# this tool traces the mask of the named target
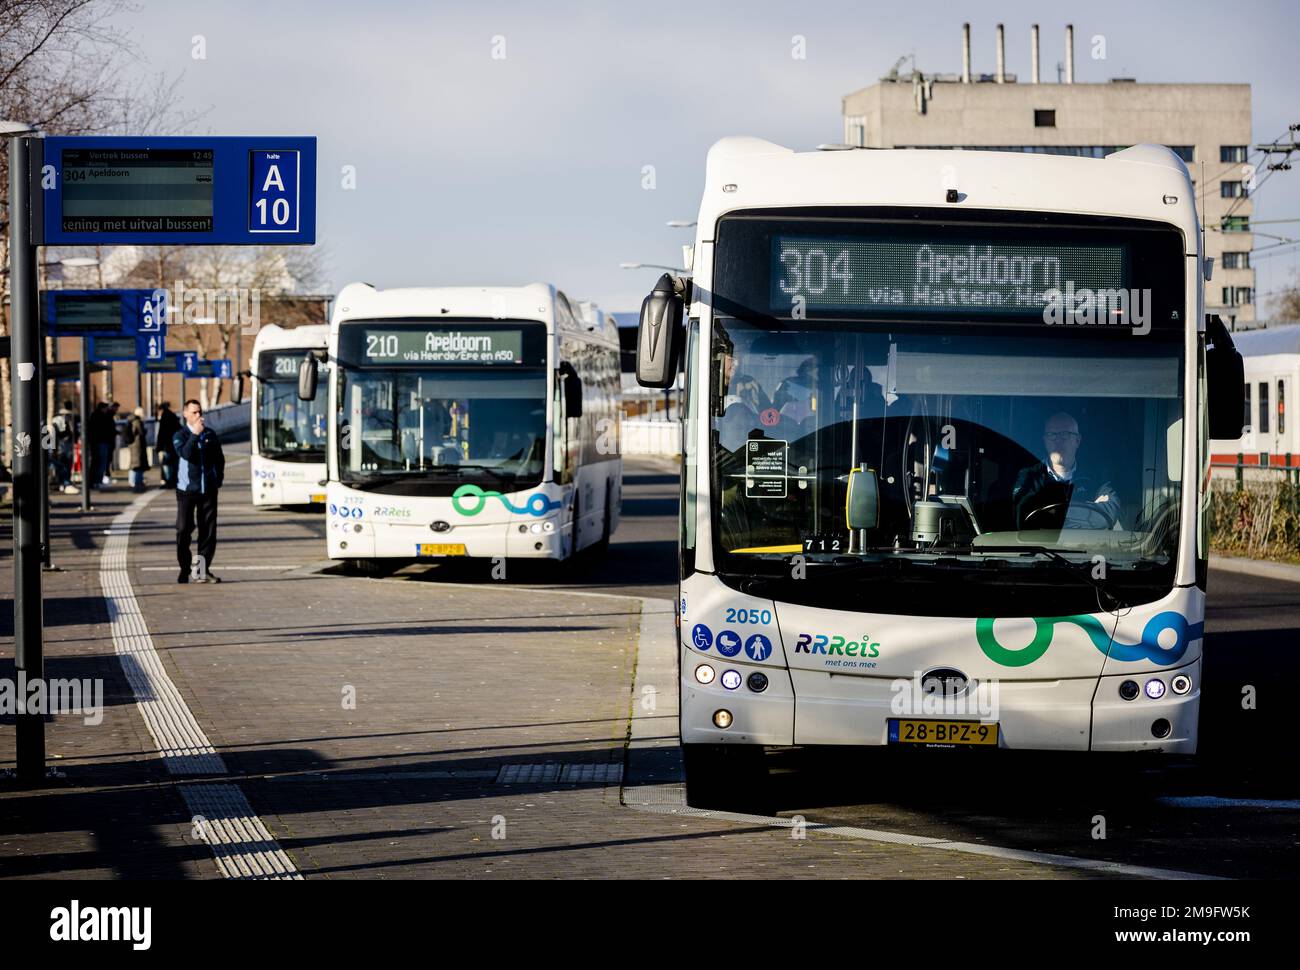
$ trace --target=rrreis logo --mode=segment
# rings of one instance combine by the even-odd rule
[[[56,942],[131,942],[134,950],[148,950],[151,945],[151,907],[81,907],[78,900],[73,899],[69,907],[56,907],[51,912],[50,938]]]

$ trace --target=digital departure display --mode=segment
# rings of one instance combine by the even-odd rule
[[[785,316],[799,303],[806,310],[878,312],[1040,315],[1056,290],[1105,290],[1128,287],[1128,254],[1124,245],[1057,245],[971,238],[846,238],[774,235],[771,254],[770,309]]]
[[[92,357],[97,360],[135,360],[137,356],[137,338],[133,336],[118,336],[116,337],[96,337],[93,342]]]
[[[61,228],[64,233],[155,233],[159,232],[206,233],[213,231],[213,150],[209,148],[181,149],[120,148],[78,149],[62,151],[62,197]]]
[[[500,325],[484,321],[455,322],[451,321],[409,322],[362,321],[345,324],[340,334],[341,355],[347,363],[365,366],[490,366],[539,365],[545,361],[544,328],[541,324]]]
[[[117,294],[95,294],[89,295],[54,293],[54,321],[59,335],[70,335],[96,333],[103,334],[120,333],[123,328],[123,318],[122,297]]]

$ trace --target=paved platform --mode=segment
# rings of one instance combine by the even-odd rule
[[[641,581],[626,597],[576,571],[564,588],[421,580],[422,575],[373,580],[322,573],[323,523],[319,511],[254,510],[248,501],[247,464],[235,463],[222,499],[215,585],[176,585],[173,538],[174,497],[162,492],[136,507],[123,569],[135,608],[124,608],[121,588],[105,597],[105,576],[115,576],[111,548],[133,496],[124,488],[97,495],[95,512],[81,516],[72,497],[54,499],[54,558],[64,571],[46,575],[47,674],[105,679],[105,720],[94,728],[66,716],[49,725],[49,751],[59,774],[41,791],[20,791],[12,779],[0,780],[0,877],[135,877],[212,878],[240,874],[244,849],[279,850],[303,878],[714,877],[1090,877],[1069,868],[809,833],[803,840],[767,823],[632,810],[620,798],[644,608],[667,584]],[[156,656],[160,672],[145,690],[176,693],[206,745],[197,754],[159,743],[144,722],[151,699],[124,673]],[[633,513],[638,489],[658,490],[643,511],[673,495],[662,468],[628,464],[628,489]],[[13,724],[0,724],[0,770],[13,767]],[[661,542],[638,531],[631,515],[626,542]],[[676,733],[672,713],[656,714],[664,738]],[[0,589],[12,587],[8,558],[0,564]],[[661,601],[651,622],[672,622]],[[611,561],[636,554],[616,546]]]

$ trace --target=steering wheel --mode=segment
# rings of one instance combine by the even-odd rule
[[[1033,509],[1026,515],[1023,527],[1028,530],[1034,517],[1052,510],[1063,509],[1067,511],[1072,507],[1085,509],[1090,512],[1094,512],[1102,517],[1106,521],[1105,529],[1113,529],[1116,524],[1116,518],[1104,506],[1090,502],[1078,502],[1074,503],[1062,502],[1056,502]]]

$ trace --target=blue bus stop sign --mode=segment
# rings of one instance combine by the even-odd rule
[[[157,358],[144,357],[140,359],[141,371],[145,373],[181,373],[189,377],[198,359],[197,351],[164,351],[161,357]]]
[[[232,362],[228,359],[216,359],[212,360],[202,359],[197,361],[193,370],[187,373],[189,377],[231,378],[233,371]]]
[[[167,309],[167,299],[165,290],[159,289],[144,297],[140,302],[140,311],[137,332],[141,334],[162,334],[166,332]]]
[[[89,360],[106,361],[131,361],[142,362],[163,360],[165,356],[165,338],[157,334],[145,335],[91,336],[87,356]]]
[[[77,290],[44,290],[44,317],[49,336],[92,336],[155,334],[162,336],[166,334],[166,292],[162,290],[132,289]]]
[[[316,222],[316,139],[312,137],[169,137],[55,136],[39,140],[41,197],[32,226],[33,245],[135,244],[140,245],[279,245],[315,243]]]
[[[137,337],[139,345],[137,360],[142,362],[163,360],[165,356],[165,337],[158,334],[142,334]]]

